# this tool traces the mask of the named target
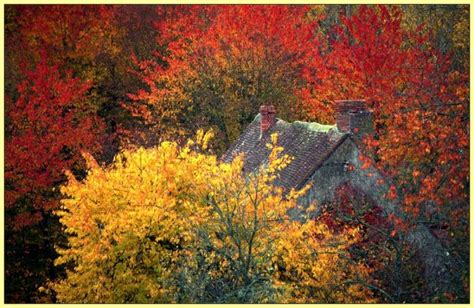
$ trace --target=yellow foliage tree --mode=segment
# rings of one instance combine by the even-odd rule
[[[65,197],[59,215],[69,237],[67,248],[56,248],[60,256],[55,264],[70,264],[66,279],[50,283],[60,302],[73,303],[129,303],[224,302],[373,302],[373,294],[361,282],[368,279],[369,270],[362,265],[351,263],[347,249],[358,237],[358,229],[348,230],[346,235],[337,237],[324,225],[313,220],[298,222],[291,219],[288,213],[290,209],[297,207],[297,199],[306,189],[286,194],[279,188],[272,185],[280,170],[290,163],[291,158],[281,154],[283,149],[277,145],[277,135],[272,136],[268,164],[250,176],[242,176],[243,158],[238,156],[232,163],[220,163],[216,157],[205,153],[211,133],[199,131],[195,140],[191,140],[181,149],[176,143],[164,142],[156,148],[121,152],[110,167],[99,166],[90,155],[84,154],[89,168],[86,180],[79,182],[68,172],[69,181],[61,190]]]

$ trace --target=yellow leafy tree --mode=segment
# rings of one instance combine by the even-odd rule
[[[211,133],[200,132],[181,149],[176,143],[164,142],[155,148],[121,152],[110,166],[99,166],[90,155],[84,154],[89,170],[85,180],[79,182],[68,172],[69,181],[61,190],[65,197],[59,215],[69,237],[67,248],[56,248],[60,256],[56,261],[57,265],[69,265],[66,278],[49,284],[59,301],[69,303],[96,303],[257,302],[370,302],[374,300],[371,292],[362,282],[368,279],[369,271],[364,265],[351,263],[347,249],[357,238],[358,230],[348,230],[346,235],[337,237],[324,225],[313,220],[298,222],[291,219],[288,213],[291,208],[297,207],[297,199],[306,189],[285,194],[281,189],[272,185],[280,170],[290,163],[291,158],[281,154],[283,149],[277,145],[277,135],[272,136],[268,164],[249,176],[242,175],[243,157],[238,157],[231,163],[219,162],[216,157],[205,153]]]
[[[360,240],[361,233],[357,228],[349,229],[344,233],[333,234],[325,224],[312,220],[305,223],[293,222],[286,225],[281,231],[286,235],[280,239],[277,252],[274,257],[277,265],[281,270],[276,275],[276,282],[284,286],[285,294],[283,301],[287,303],[372,303],[376,302],[367,289],[374,287],[366,281],[371,271],[363,263],[354,261],[350,257],[347,248]]]

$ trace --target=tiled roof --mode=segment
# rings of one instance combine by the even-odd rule
[[[322,125],[315,123],[301,122],[297,121],[290,123],[280,119],[265,133],[261,137],[260,126],[260,114],[249,125],[242,134],[223,156],[222,161],[229,162],[237,155],[243,152],[245,157],[244,170],[245,173],[250,173],[256,171],[258,167],[267,163],[270,151],[266,146],[270,141],[271,134],[278,132],[278,144],[284,148],[283,153],[293,157],[291,164],[281,171],[279,179],[276,184],[281,186],[288,190],[292,188],[300,188],[304,183],[321,165],[328,157],[342,142],[349,135],[340,133],[335,126]]]

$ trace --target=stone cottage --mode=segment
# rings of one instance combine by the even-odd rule
[[[385,178],[374,167],[362,168],[360,140],[363,136],[373,131],[373,115],[368,109],[364,100],[345,100],[336,102],[336,123],[332,125],[295,121],[290,123],[278,118],[274,106],[260,106],[260,112],[223,156],[222,161],[229,162],[237,155],[244,153],[244,173],[251,173],[257,171],[259,167],[266,164],[270,150],[265,145],[270,142],[270,135],[278,132],[278,144],[284,148],[283,152],[294,158],[290,165],[282,170],[276,184],[287,190],[294,188],[301,188],[308,183],[312,183],[311,189],[299,200],[304,206],[314,201],[318,204],[328,203],[335,198],[335,193],[340,185],[349,185],[364,193],[382,209],[385,215],[397,214],[399,208],[395,200],[387,200],[386,195],[390,186],[389,180]],[[409,240],[419,251],[420,256],[425,260],[424,272],[430,294],[452,290],[456,282],[451,274],[454,269],[449,253],[424,225],[418,225],[409,236]]]

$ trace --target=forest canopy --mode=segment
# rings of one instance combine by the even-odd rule
[[[5,303],[139,303],[226,302],[336,303],[469,302],[469,282],[469,112],[469,5],[4,5],[5,124],[4,202],[5,232]],[[286,195],[271,180],[291,162],[273,136],[267,166],[249,178],[242,174],[243,156],[228,164],[218,160],[255,118],[261,105],[273,104],[282,120],[314,122],[307,127],[324,132],[335,124],[335,100],[364,98],[374,118],[374,133],[360,141],[364,163],[391,180],[389,198],[401,208],[399,215],[381,218],[376,210],[340,217],[314,204],[322,214],[299,222],[288,218],[289,209],[298,207],[298,190]],[[419,256],[406,238],[418,223],[426,226],[450,253],[459,270],[454,274],[459,283],[453,291],[427,292],[417,264]],[[341,197],[336,199],[341,209],[352,207]]]

